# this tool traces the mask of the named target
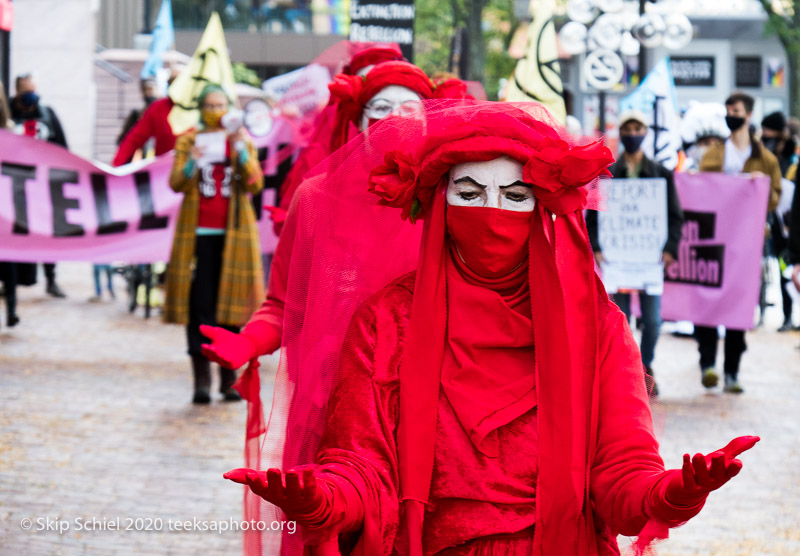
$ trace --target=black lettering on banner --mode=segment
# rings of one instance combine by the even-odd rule
[[[90,175],[91,183],[98,221],[97,235],[106,235],[126,232],[128,226],[127,222],[119,221],[113,221],[111,217],[106,178],[105,174],[93,173]]]
[[[134,179],[138,197],[141,217],[138,229],[143,230],[168,228],[169,216],[159,216],[155,214],[155,210],[153,202],[150,178],[150,173],[146,171],[134,173]]]
[[[682,239],[679,245],[677,261],[665,269],[664,278],[667,282],[683,283],[715,288],[721,288],[723,284],[724,270],[725,244],[706,244],[698,245],[697,241],[708,240],[713,240],[715,236],[716,214],[709,212],[684,211],[685,220],[682,230]]]
[[[409,61],[413,61],[413,53],[415,9],[414,0],[351,0],[349,9],[350,21],[350,40],[362,42],[395,42],[399,44],[403,54]]]
[[[683,226],[683,237],[687,238],[691,241],[713,239],[715,235],[716,217],[716,213],[710,212],[684,211],[685,222]]]
[[[68,183],[77,184],[79,180],[78,171],[55,168],[51,168],[49,174],[49,184],[53,214],[53,237],[76,237],[85,235],[85,231],[82,226],[71,223],[67,221],[66,214],[66,210],[80,208],[80,204],[78,199],[64,197],[64,185]]]
[[[11,178],[12,185],[14,212],[14,223],[12,233],[16,235],[29,235],[29,230],[28,224],[27,201],[25,187],[26,181],[35,179],[37,167],[33,166],[3,162],[0,166],[0,173]]]

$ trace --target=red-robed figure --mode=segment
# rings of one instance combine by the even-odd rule
[[[463,102],[427,103],[416,118],[391,117],[373,127],[362,143],[361,165],[377,152],[385,153],[382,164],[373,166],[368,188],[377,196],[372,211],[394,210],[394,216],[425,221],[416,271],[400,276],[362,303],[353,316],[341,348],[324,430],[314,463],[294,469],[233,470],[224,476],[246,486],[302,525],[306,550],[313,554],[569,555],[618,554],[616,535],[639,535],[642,544],[697,515],[709,493],[723,485],[742,468],[736,456],[754,445],[758,437],[741,437],[710,455],[685,456],[682,469],[666,470],[658,451],[637,347],[621,311],[608,299],[596,274],[581,211],[593,197],[590,187],[613,160],[602,143],[574,143],[538,105]],[[391,238],[360,236],[342,222],[356,254]],[[359,157],[352,151],[336,165],[349,162],[357,174]],[[340,247],[345,236],[329,239],[332,251]],[[397,142],[398,128],[407,140]]]

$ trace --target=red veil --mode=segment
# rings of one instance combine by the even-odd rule
[[[466,85],[458,79],[449,79],[435,85],[421,69],[398,58],[393,59],[391,49],[367,49],[352,59],[350,66],[351,73],[342,73],[336,76],[330,85],[331,99],[329,104],[315,121],[314,135],[300,156],[281,187],[280,209],[288,210],[295,192],[306,175],[312,168],[338,149],[357,133],[358,124],[365,104],[382,89],[390,85],[405,86],[418,94],[422,99],[441,98],[464,98],[466,94]],[[354,75],[358,70],[370,65],[369,61],[377,64],[365,77]]]
[[[411,269],[417,270],[409,336],[401,369],[400,426],[397,439],[405,523],[412,539],[421,537],[422,511],[430,486],[446,307],[442,275],[445,240],[443,181],[451,165],[467,160],[488,160],[507,155],[524,163],[525,180],[533,184],[537,203],[531,226],[529,278],[537,362],[535,370],[539,407],[540,451],[535,542],[539,553],[551,553],[553,547],[577,547],[592,530],[588,471],[597,441],[598,383],[598,312],[609,302],[596,276],[582,214],[583,207],[600,208],[596,179],[613,160],[602,144],[573,141],[539,104],[447,100],[425,102],[414,116],[391,116],[377,123],[320,164],[300,188],[290,208],[289,224],[296,227],[286,298],[282,352],[267,431],[261,443],[260,462],[248,461],[248,467],[286,469],[313,462],[325,424],[325,409],[340,357],[343,339],[354,311],[365,299]],[[267,532],[247,538],[248,554],[302,554],[300,536]],[[246,519],[272,520],[281,512],[246,489]],[[637,419],[645,433],[651,429],[650,413],[645,411]],[[403,217],[424,220],[424,232]],[[644,392],[643,377],[637,375],[632,386]],[[258,375],[250,370],[242,381]]]

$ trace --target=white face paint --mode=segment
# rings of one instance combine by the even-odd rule
[[[450,169],[446,198],[449,205],[497,208],[522,212],[532,212],[536,203],[530,185],[524,183],[522,176],[523,164],[506,156],[489,161],[483,162],[469,162],[456,165]]]
[[[366,130],[369,124],[370,120],[380,120],[399,109],[408,103],[412,103],[419,102],[421,99],[419,95],[407,87],[396,85],[390,85],[380,91],[367,102],[362,113],[360,125],[360,131]]]

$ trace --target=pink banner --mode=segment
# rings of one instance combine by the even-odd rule
[[[102,263],[147,263],[168,260],[182,195],[173,192],[167,183],[173,157],[171,153],[145,163],[133,163],[117,169],[85,160],[58,146],[2,130],[0,134],[0,260],[30,262],[75,260]],[[273,252],[276,243],[268,213],[260,208],[262,204],[273,204],[275,193],[292,162],[279,154],[280,148],[291,143],[292,129],[283,119],[278,119],[268,135],[254,139],[265,171],[265,185],[268,189],[254,200],[259,224],[263,252]]]
[[[687,320],[697,324],[709,326],[723,325],[733,329],[751,329],[754,323],[754,310],[758,302],[764,233],[770,180],[764,176],[753,178],[715,173],[686,174],[675,173],[675,183],[685,216],[678,260],[665,269],[665,280],[662,304],[662,317],[666,320]]]

